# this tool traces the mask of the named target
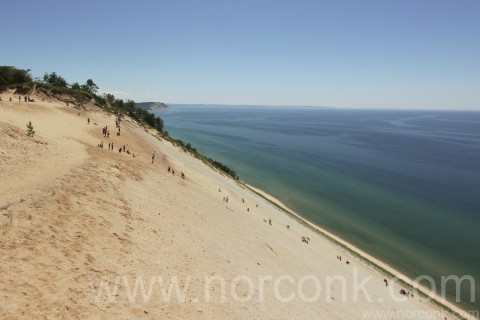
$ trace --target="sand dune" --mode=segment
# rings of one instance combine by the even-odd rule
[[[0,293],[0,319],[7,319],[296,319],[426,319],[452,318],[437,306],[416,295],[401,302],[395,301],[402,286],[390,280],[388,288],[384,282],[385,276],[337,245],[308,228],[251,191],[128,119],[122,120],[122,136],[115,136],[115,117],[91,106],[81,108],[36,96],[36,103],[22,103],[10,92],[3,92],[0,104]],[[184,301],[174,294],[168,303],[162,290],[167,289],[174,276],[178,279],[180,288],[186,288]],[[139,280],[144,282],[146,291],[153,282],[150,296],[145,299],[140,288],[134,298],[131,290]],[[24,129],[27,122],[32,121],[36,133],[34,137],[27,137]],[[355,278],[360,282],[370,277],[365,286],[355,291]],[[328,284],[327,278],[334,276],[345,278],[345,289],[340,279]],[[111,128],[110,138],[102,137],[102,126]],[[117,152],[124,144],[131,154]],[[108,151],[108,143],[114,142],[114,151]],[[153,150],[156,154],[155,163],[150,163]],[[310,238],[308,244],[301,241],[301,236]],[[180,179],[180,171],[186,174],[186,180]],[[176,174],[166,171],[170,165]],[[104,148],[96,147],[103,140]],[[227,288],[222,296],[222,284]],[[228,196],[228,204],[221,199]],[[286,303],[291,294],[296,296]],[[113,292],[117,280],[118,290]],[[7,102],[11,95],[14,102]]]

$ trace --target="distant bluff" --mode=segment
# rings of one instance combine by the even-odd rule
[[[135,107],[149,111],[170,109],[169,108],[169,106],[163,103],[159,102],[142,102],[138,103],[135,103]]]

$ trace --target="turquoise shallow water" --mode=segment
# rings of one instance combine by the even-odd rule
[[[349,110],[332,109],[172,105],[170,110],[156,112],[164,119],[166,128],[171,135],[190,143],[202,153],[222,162],[237,171],[241,179],[272,194],[300,214],[414,278],[423,275],[431,275],[440,289],[440,276],[457,275],[472,275],[478,284],[475,288],[475,301],[471,302],[469,282],[462,282],[460,305],[469,310],[479,310],[480,291],[480,112]],[[448,297],[453,300],[454,286],[452,282],[447,288]]]

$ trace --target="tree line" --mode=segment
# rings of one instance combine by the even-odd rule
[[[92,79],[88,79],[83,85],[76,82],[70,84],[61,76],[54,72],[44,74],[42,78],[33,79],[30,73],[30,69],[25,70],[9,66],[0,66],[0,91],[9,88],[17,89],[17,93],[24,94],[30,92],[34,89],[46,89],[55,94],[65,94],[74,98],[79,102],[86,102],[92,100],[100,107],[119,115],[126,114],[141,123],[147,124],[161,133],[164,133],[164,124],[161,118],[145,110],[135,107],[135,102],[132,100],[124,100],[115,98],[112,94],[97,95],[99,88]]]
[[[0,92],[8,88],[15,89],[17,94],[27,94],[34,89],[41,90],[45,93],[51,93],[59,95],[67,95],[73,98],[80,103],[94,101],[96,105],[107,111],[115,114],[119,116],[127,115],[137,121],[154,129],[163,137],[176,145],[181,147],[185,152],[190,152],[196,157],[219,169],[234,179],[238,179],[236,172],[223,164],[210,158],[206,157],[201,154],[189,143],[185,144],[182,140],[170,137],[167,131],[165,131],[163,120],[149,111],[135,107],[135,102],[132,100],[117,99],[114,95],[108,93],[101,95],[97,95],[99,88],[92,79],[88,79],[83,85],[76,82],[70,84],[61,76],[54,72],[44,74],[42,78],[33,79],[29,69],[21,69],[11,66],[0,66]]]

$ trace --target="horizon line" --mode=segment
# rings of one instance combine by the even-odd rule
[[[288,108],[300,108],[323,109],[350,110],[372,110],[395,111],[461,111],[480,112],[480,106],[477,108],[456,108],[416,107],[348,107],[328,106],[306,105],[288,105],[266,104],[246,104],[212,103],[179,103],[161,102],[169,106],[181,105],[184,106],[216,106],[239,107],[265,107]],[[142,101],[137,103],[143,103]]]

